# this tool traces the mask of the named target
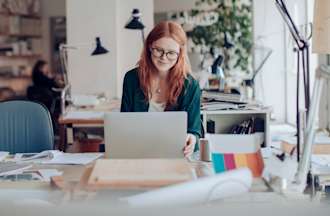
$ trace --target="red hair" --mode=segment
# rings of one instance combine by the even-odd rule
[[[170,21],[164,21],[155,26],[149,34],[145,41],[143,50],[138,65],[139,70],[138,71],[140,85],[145,96],[147,100],[152,96],[151,89],[151,74],[157,70],[152,62],[150,48],[153,43],[154,42],[164,37],[169,37],[176,41],[180,46],[180,52],[176,63],[170,70],[167,78],[169,85],[169,89],[167,97],[167,105],[172,105],[176,104],[178,97],[183,89],[184,81],[190,71],[190,67],[187,62],[186,55],[186,50],[187,38],[186,34],[180,25],[174,22]]]

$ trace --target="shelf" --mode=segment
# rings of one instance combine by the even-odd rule
[[[3,80],[8,80],[19,79],[24,80],[28,79],[26,80],[32,79],[32,75],[27,75],[13,76],[4,76],[0,75],[0,79]]]
[[[262,108],[255,110],[252,109],[248,110],[250,109],[243,110],[245,109],[235,110],[213,110],[215,111],[203,110],[201,112],[201,114],[213,115],[224,114],[261,114],[270,113],[271,110],[268,108],[260,109]]]
[[[10,56],[0,55],[0,58],[15,59],[35,59],[43,57],[40,55],[16,55]]]
[[[42,35],[38,35],[22,34],[14,34],[0,33],[0,38],[1,36],[8,37],[14,37],[29,38],[42,38]]]
[[[26,18],[35,19],[41,19],[41,16],[37,15],[32,15],[26,14],[16,13],[4,12],[0,12],[0,15],[5,16],[18,16]]]

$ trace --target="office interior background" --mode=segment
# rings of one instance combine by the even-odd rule
[[[208,1],[192,0],[166,0],[136,0],[132,1],[106,0],[98,0],[94,1],[86,0],[41,0],[35,1],[33,14],[23,16],[17,15],[17,19],[25,19],[26,23],[22,29],[15,29],[14,18],[8,30],[3,24],[8,17],[0,11],[1,20],[0,31],[0,100],[25,97],[27,88],[31,85],[31,68],[37,59],[43,59],[50,63],[52,73],[62,75],[63,71],[60,62],[59,44],[64,43],[74,48],[67,48],[68,56],[68,63],[67,72],[73,93],[82,94],[103,94],[109,99],[121,97],[123,77],[126,71],[136,66],[142,47],[141,31],[124,28],[134,8],[138,8],[141,13],[141,20],[145,26],[145,37],[155,24],[162,20],[173,19],[180,22],[186,14],[195,9],[205,10],[198,15],[208,17],[212,12],[212,6],[207,5]],[[265,106],[271,106],[271,121],[278,123],[296,124],[296,95],[297,59],[294,50],[295,44],[280,14],[272,0],[237,1],[236,5],[245,4],[250,8],[242,19],[246,19],[246,27],[248,34],[243,36],[249,38],[234,39],[229,32],[222,32],[221,40],[226,36],[227,42],[234,47],[224,54],[231,57],[231,62],[226,62],[225,71],[238,88],[244,84],[244,80],[250,79],[253,72],[258,67],[270,50],[271,54],[262,67],[255,78],[255,99],[259,101]],[[213,61],[209,49],[211,45],[204,45],[192,42],[192,38],[203,38],[195,27],[202,21],[194,19],[184,26],[190,38],[188,53],[194,74],[198,75],[206,71]],[[306,36],[312,32],[309,24],[313,18],[313,0],[289,0],[287,4],[293,18],[302,33]],[[330,116],[329,111],[330,87],[326,84],[322,93],[322,98],[318,116],[318,122],[319,128],[329,128]],[[329,56],[310,53],[310,64],[311,90],[313,84],[315,69],[322,63],[329,64]],[[245,64],[241,62],[242,67],[234,67],[236,54],[233,50],[244,50],[240,42],[245,39],[246,45],[252,47],[247,55]],[[97,56],[90,56],[96,36],[100,38],[103,46],[109,50],[108,54]],[[215,47],[216,52],[223,54],[224,47]],[[222,41],[219,46],[226,46]],[[2,0],[0,5],[6,1]],[[201,28],[203,31],[208,28]]]
[[[23,208],[12,207],[2,200],[12,200],[22,206],[30,207],[39,214],[43,211],[36,207],[46,200],[54,207],[71,209],[66,205],[70,201],[86,201],[77,206],[85,214],[108,212],[109,208],[124,210],[117,202],[128,191],[124,191],[90,190],[89,186],[96,186],[99,177],[112,180],[123,174],[124,180],[140,186],[150,179],[172,180],[171,173],[177,178],[183,178],[177,172],[176,161],[164,161],[174,164],[168,175],[159,168],[164,166],[143,161],[123,160],[116,172],[111,171],[113,159],[101,146],[107,145],[103,128],[111,125],[104,118],[103,102],[111,107],[111,111],[119,111],[124,76],[126,72],[137,66],[146,36],[158,22],[171,20],[180,23],[188,36],[187,55],[192,69],[191,73],[199,82],[204,94],[228,96],[238,104],[212,104],[206,109],[206,103],[202,103],[201,120],[208,138],[200,140],[201,151],[193,152],[192,161],[181,160],[177,163],[184,166],[185,183],[166,188],[169,184],[159,185],[148,192],[130,196],[133,204],[150,206],[152,204],[180,206],[202,207],[204,214],[216,210],[216,212],[234,209],[246,213],[256,211],[264,215],[264,211],[250,207],[266,203],[267,213],[279,214],[291,207],[303,214],[315,214],[306,210],[310,206],[304,204],[298,207],[301,193],[294,197],[290,187],[293,182],[312,187],[311,196],[315,195],[316,179],[306,173],[312,169],[312,162],[326,169],[315,176],[320,177],[323,188],[329,199],[330,109],[330,80],[325,80],[315,118],[308,122],[316,125],[317,135],[314,141],[314,128],[304,125],[306,118],[304,95],[312,96],[317,68],[322,65],[330,66],[330,55],[314,53],[313,43],[316,36],[312,32],[315,19],[314,4],[317,0],[286,0],[287,9],[300,35],[290,32],[291,23],[287,23],[275,3],[282,0],[0,0],[0,102],[12,100],[35,100],[43,103],[43,91],[35,91],[32,70],[38,60],[48,61],[50,74],[46,75],[60,82],[49,104],[45,104],[51,115],[55,134],[55,143],[49,142],[46,149],[64,150],[46,155],[45,161],[37,162],[29,167],[40,174],[43,168],[52,169],[46,182],[27,184],[22,186],[0,181],[0,204],[12,211],[30,213]],[[302,37],[309,46],[308,61],[297,60],[297,43],[293,36]],[[0,134],[12,135],[14,143],[21,138],[20,130],[1,130],[14,121],[7,121],[0,109]],[[37,121],[32,123],[31,130],[36,129],[38,136],[46,131],[53,138],[52,125],[41,128]],[[299,80],[299,113],[300,125],[305,131],[297,131],[297,80]],[[303,68],[309,68],[310,93],[304,86]],[[0,161],[15,162],[20,166],[20,158],[16,161],[12,157],[12,152],[5,152]],[[297,135],[304,139],[304,150],[296,149]],[[129,27],[128,23],[137,18],[144,26]],[[228,197],[234,197],[212,206],[209,202]],[[226,146],[230,151],[231,163],[225,162]],[[246,147],[255,147],[253,153],[240,151]],[[16,124],[17,128],[27,131],[25,124]],[[209,158],[219,156],[224,158],[221,162]],[[9,139],[3,138],[0,145],[6,145]],[[323,38],[325,46],[330,44],[327,38]],[[48,213],[57,214],[62,211],[53,210]],[[272,181],[270,173],[279,178]],[[312,146],[320,136],[318,146]],[[242,101],[247,102],[243,107],[238,106]],[[316,205],[315,209],[329,211]],[[317,41],[319,50],[323,44]],[[275,189],[268,183],[275,183]],[[307,49],[304,45],[299,52]],[[23,105],[20,112],[25,114]],[[124,149],[125,153],[135,154]],[[34,114],[27,110],[28,116]],[[265,172],[269,178],[261,175]],[[312,181],[306,182],[306,176]],[[196,175],[192,176],[192,168]]]

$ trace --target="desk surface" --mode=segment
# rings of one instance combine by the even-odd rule
[[[67,107],[65,112],[67,113],[65,115],[61,115],[58,120],[60,124],[103,124],[103,117],[101,117],[103,113],[108,112],[119,111],[120,107],[120,100],[111,100],[99,104],[99,105],[92,107],[81,108],[77,108],[72,106]],[[86,113],[86,115],[85,116],[77,117],[70,117],[70,113],[74,113],[75,112]]]
[[[69,124],[84,125],[88,124],[99,125],[103,125],[104,123],[103,117],[102,119],[96,118],[86,119],[70,118],[71,119],[66,118],[61,115],[58,120],[59,124]]]
[[[12,205],[20,205],[25,202],[24,208],[38,209],[36,205],[43,207],[51,205],[57,209],[62,209],[62,214],[71,208],[78,209],[86,208],[87,212],[94,208],[95,211],[93,215],[100,215],[100,209],[106,210],[106,212],[127,209],[123,207],[118,198],[143,192],[139,190],[113,190],[91,191],[75,190],[63,191],[52,188],[48,182],[0,182],[0,203],[4,208],[0,207],[2,210],[7,208],[8,212],[14,209],[7,207]],[[265,206],[269,208],[275,205],[280,206],[284,205],[288,206],[290,202],[294,204],[300,203],[303,199],[293,199],[274,192],[267,192],[268,188],[261,179],[254,179],[253,186],[249,193],[244,194],[212,203],[212,205],[202,206],[194,206],[194,208],[204,207],[202,211],[214,207],[224,210],[222,207],[227,207],[227,210],[236,209],[247,205],[261,208]],[[43,169],[48,168],[62,170],[65,181],[71,183],[74,189],[84,172],[85,168],[90,167],[91,164],[86,166],[80,165],[34,165],[32,169]],[[196,171],[198,177],[210,175],[210,164],[202,162],[192,162],[191,165]],[[305,202],[310,205],[310,201],[303,200],[305,207]],[[211,215],[218,215],[220,211],[216,211],[216,213]],[[76,205],[67,205],[69,202]]]
[[[81,179],[82,175],[83,175],[86,168],[90,168],[94,164],[82,165],[55,165],[37,164],[33,164],[31,170],[46,169],[56,169],[63,172],[63,177],[66,182],[74,182],[78,183]],[[0,189],[9,188],[22,188],[29,189],[30,184],[34,186],[33,188],[38,188],[39,184],[44,190],[46,185],[47,190],[55,190],[51,187],[49,182],[31,181],[23,182],[25,181],[13,182],[0,182]],[[197,178],[213,175],[213,170],[210,163],[198,161],[194,161],[189,163],[190,165],[195,171]],[[251,191],[256,192],[262,192],[269,191],[269,187],[265,184],[263,180],[259,178],[255,178],[253,182],[253,187],[252,185]]]

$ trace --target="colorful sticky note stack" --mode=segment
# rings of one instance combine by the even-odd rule
[[[251,171],[252,172],[254,177],[260,177],[262,174],[262,170],[263,172],[264,165],[260,150],[256,151],[258,152],[252,153],[237,153],[233,154],[229,153],[212,153],[212,157],[213,165],[215,172],[218,173],[243,167],[248,167]]]

